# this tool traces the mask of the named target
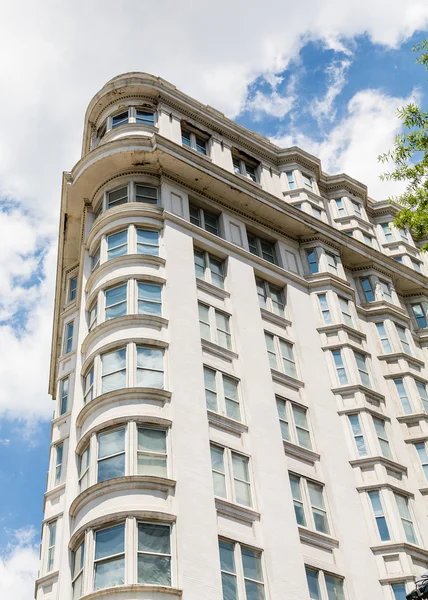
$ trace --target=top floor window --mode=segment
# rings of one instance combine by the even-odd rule
[[[143,108],[129,107],[114,114],[108,118],[106,124],[98,130],[98,137],[102,137],[107,130],[116,128],[129,123],[136,123],[145,124],[153,127],[155,123],[155,114],[153,110],[149,108]]]
[[[344,207],[343,199],[341,198],[336,198],[335,201],[338,214],[339,217],[345,216],[346,214],[345,205]]]
[[[313,178],[310,176],[304,173],[302,173],[302,177],[303,181],[305,187],[310,190],[313,191]]]
[[[67,297],[68,302],[70,302],[76,299],[77,291],[77,276],[73,276],[75,277],[70,278],[68,285],[68,299]]]
[[[242,152],[240,152],[233,148],[232,153],[233,167],[235,174],[239,174],[250,179],[255,182],[258,182],[258,177],[257,170],[259,163],[249,156]]]
[[[190,222],[195,225],[202,228],[211,233],[218,236],[219,234],[219,229],[218,216],[202,208],[196,206],[192,204],[189,205],[190,215]]]
[[[286,175],[289,189],[292,190],[296,189],[296,185],[293,171],[290,171],[286,172]]]
[[[390,223],[388,222],[386,223],[382,223],[381,226],[383,232],[387,243],[393,240],[393,235],[390,227]]]
[[[104,211],[129,202],[135,202],[153,205],[158,205],[158,188],[143,183],[133,182],[129,182],[129,183],[105,192],[96,210],[95,216],[97,217]]]
[[[367,276],[367,278],[363,278],[360,280],[362,288],[364,294],[365,302],[369,303],[370,302],[374,302],[375,300],[375,296],[373,288],[370,280]]]
[[[253,254],[262,258],[273,264],[277,264],[277,259],[275,249],[275,244],[262,238],[256,236],[252,234],[247,231],[247,236],[249,248],[249,251]]]
[[[427,326],[427,319],[425,311],[423,306],[422,303],[416,303],[411,305],[412,311],[413,311],[413,315],[416,321],[418,329],[419,328],[426,328]]]
[[[306,252],[309,267],[311,274],[314,274],[319,272],[319,268],[317,250],[315,249],[307,249]]]
[[[208,144],[209,136],[203,132],[185,122],[182,122],[181,127],[182,145],[191,148],[204,155],[207,155],[208,151]]]
[[[351,200],[354,212],[355,215],[361,218],[363,217],[362,212],[362,207],[360,203],[353,200]]]

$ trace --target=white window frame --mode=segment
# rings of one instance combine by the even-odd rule
[[[374,434],[376,439],[377,447],[379,451],[380,455],[390,460],[395,460],[394,455],[389,437],[389,433],[387,430],[387,420],[382,418],[378,416],[372,415],[372,421]],[[384,434],[383,436],[376,426],[376,421],[382,427]],[[385,452],[384,448],[388,448],[388,451]]]
[[[289,191],[294,190],[297,188],[295,175],[294,174],[294,170],[290,170],[292,171],[286,171],[285,174]]]
[[[401,527],[407,542],[412,544],[419,545],[419,537],[415,523],[415,519],[412,508],[410,498],[406,494],[402,493],[398,493],[394,491],[393,493],[397,508],[398,515],[401,522]],[[399,502],[397,500],[398,497],[404,499],[407,512],[408,512],[408,516],[404,516],[401,514]],[[405,523],[410,524],[413,535],[413,539],[409,539]]]
[[[232,350],[231,316],[230,314],[224,311],[200,301],[198,301],[198,310],[201,305],[207,309],[208,309],[208,321],[201,321],[201,316],[199,311],[199,322],[209,326],[210,337],[208,338],[202,336],[202,328],[201,331],[201,338],[211,342],[228,350]],[[225,331],[218,327],[217,320],[217,314],[225,316],[228,327]],[[228,340],[227,345],[224,345],[220,343],[221,336],[219,336],[219,332],[221,332],[225,335],[225,339]]]
[[[304,517],[305,525],[299,524],[300,527],[304,527],[313,531],[326,535],[332,535],[332,529],[329,515],[329,511],[324,484],[311,478],[308,478],[300,474],[293,471],[289,471],[290,486],[294,506],[296,502],[301,506]],[[309,483],[322,489],[321,494],[322,495],[323,507],[312,504],[309,490]],[[315,515],[317,513],[323,513],[323,519],[326,524],[326,531],[317,529]],[[299,479],[298,486],[300,493],[300,498],[293,497],[293,489],[291,486],[291,478]],[[298,523],[297,518],[296,514],[296,522]]]
[[[343,323],[349,327],[355,328],[354,318],[352,312],[352,304],[350,300],[343,296],[339,295],[337,296],[342,320]],[[345,304],[346,309],[347,310],[343,309]]]
[[[48,522],[45,527],[46,537],[46,573],[49,573],[55,570],[56,562],[56,541],[58,537],[58,521],[59,520],[55,519]]]
[[[189,201],[189,219],[192,224],[218,237],[221,237],[220,226],[220,214],[212,212]],[[215,222],[215,226],[207,222],[207,217],[211,218]],[[192,215],[192,211],[197,212],[198,216]]]
[[[349,427],[350,434],[353,440],[353,446],[356,454],[358,458],[367,456],[369,455],[368,446],[365,433],[363,420],[360,413],[354,412],[346,415],[348,427]],[[358,445],[358,439],[362,439],[362,445]]]
[[[313,451],[314,447],[309,416],[309,410],[307,407],[280,396],[276,395],[275,399],[276,403],[281,432],[282,440],[286,442],[291,443],[302,448]],[[297,409],[305,413],[306,427],[296,423],[295,412]],[[300,430],[306,433],[307,437],[309,440],[309,444],[303,444],[299,435]],[[284,434],[284,430],[288,430],[288,437]]]
[[[333,323],[332,316],[328,300],[328,292],[322,292],[316,294],[317,298],[319,311],[321,316],[321,320],[324,325],[329,325]]]
[[[241,397],[241,391],[240,380],[233,376],[227,373],[225,373],[209,365],[203,365],[204,379],[204,387],[207,406],[207,410],[224,416],[228,418],[239,422],[243,422],[243,413]],[[225,380],[229,380],[236,384],[236,399],[228,397],[226,393]],[[234,405],[235,403],[240,418],[237,419],[229,414],[228,407],[228,401]],[[214,387],[208,387],[207,376],[209,370],[212,374],[213,372]],[[210,407],[209,397],[215,396],[216,409]]]
[[[196,152],[204,156],[209,156],[209,147],[210,135],[206,133],[199,130],[187,122],[182,121],[180,125],[182,145],[183,147],[190,148]],[[189,134],[189,144],[185,144],[183,141],[183,137],[185,137],[183,134],[184,131]],[[199,147],[203,147],[197,142],[198,138],[204,142],[204,152],[198,149]]]
[[[257,587],[259,591],[258,596],[259,600],[265,600],[266,596],[265,585],[265,573],[263,555],[262,551],[253,547],[242,544],[233,540],[220,537],[219,540],[219,554],[221,558],[220,544],[228,545],[233,547],[233,552],[234,572],[223,569],[220,562],[220,571],[222,576],[233,577],[236,582],[237,597],[240,600],[248,600],[245,583],[247,581],[253,582]],[[245,577],[242,555],[243,551],[247,551],[258,555],[260,562],[262,577],[261,581]],[[222,597],[225,600],[224,592],[223,590]]]
[[[69,353],[73,352],[74,348],[74,320],[71,320],[64,324],[64,334],[63,351],[63,355],[69,354]]]
[[[232,154],[233,172],[251,180],[256,183],[260,183],[260,163],[254,159],[251,159],[254,164],[251,164],[250,159],[243,158],[240,154],[232,150]],[[253,170],[253,175],[250,175],[249,168]]]
[[[259,303],[260,307],[266,310],[282,317],[285,317],[285,287],[281,288],[263,279],[256,277],[256,284],[258,293]],[[282,300],[281,307],[277,308],[277,304],[272,298],[272,290],[274,290]],[[263,294],[264,302],[265,306],[262,306],[260,290]]]
[[[61,484],[63,480],[64,452],[64,442],[62,441],[54,445],[54,477],[53,479],[54,483],[54,487],[55,487]]]
[[[78,279],[77,275],[73,275],[75,276],[71,276],[68,280],[67,287],[67,302],[71,302],[77,299],[77,293]]]
[[[368,363],[368,355],[361,351],[353,350],[353,352],[356,368],[361,385],[369,388],[373,387],[370,365]],[[358,362],[357,356],[361,358],[364,366],[364,369]],[[365,381],[366,378],[369,381]]]
[[[336,348],[331,350],[331,356],[333,367],[334,373],[339,386],[344,386],[349,385],[348,369],[347,368],[346,362],[344,359],[344,354],[342,348]],[[339,373],[342,373],[343,371],[345,381],[342,381]],[[336,356],[341,360],[336,361]]]
[[[215,470],[212,464],[214,495],[219,498],[231,502],[240,506],[245,506],[248,508],[254,508],[255,504],[254,491],[254,487],[251,469],[251,460],[249,456],[243,453],[217,443],[210,442],[210,451],[214,449],[219,452],[222,452],[223,460],[223,471]],[[245,461],[248,474],[248,481],[241,479],[235,475],[233,467],[233,457],[236,456]],[[249,503],[247,504],[238,502],[235,482],[242,482],[248,487],[249,493]],[[218,495],[215,490],[214,473],[221,475],[224,479],[225,496]]]
[[[413,408],[411,400],[408,393],[404,378],[403,376],[399,377],[394,377],[392,381],[394,385],[395,390],[400,402],[400,407],[404,415],[405,414],[410,414],[413,412]],[[404,392],[402,395],[399,390],[399,386],[396,382],[401,382],[402,387]],[[405,408],[406,403],[408,406],[409,411]]]
[[[267,262],[271,264],[278,265],[278,255],[276,245],[276,243],[261,237],[252,233],[247,230],[247,239],[249,251],[253,256],[257,256],[261,258]],[[263,244],[269,245],[269,253],[263,249]],[[273,260],[265,257],[272,255]],[[250,239],[251,239],[253,243],[250,243]],[[255,251],[251,250],[252,247]]]
[[[382,351],[382,354],[388,354],[392,353],[392,348],[391,341],[388,334],[386,321],[380,321],[375,323],[376,328]]]
[[[93,203],[95,215],[95,218],[106,211],[121,205],[136,202],[140,204],[146,204],[149,206],[160,206],[160,186],[137,180],[131,180],[107,189],[103,191],[100,198],[98,197]],[[121,198],[126,198],[126,201],[117,203],[115,202],[113,206],[109,206],[109,195],[126,188],[126,197],[124,194]],[[143,195],[137,193],[137,187],[139,186],[156,192],[151,195]],[[137,200],[137,198],[146,198],[148,201]]]
[[[345,204],[344,199],[345,198],[341,197],[339,198],[335,198],[334,200],[337,214],[338,218],[342,217],[347,215],[346,205]]]
[[[391,533],[392,529],[389,521],[389,517],[388,512],[384,507],[384,503],[382,490],[380,487],[379,489],[375,489],[367,491],[367,499],[370,511],[373,519],[375,523],[375,531],[380,543],[387,543],[391,541]],[[381,532],[381,528],[378,519],[383,519],[385,524],[388,536],[388,539],[382,539]],[[373,495],[377,495],[380,507],[380,509],[376,509],[374,504]]]
[[[70,376],[66,376],[60,380],[59,385],[59,393],[58,412],[58,416],[66,414],[69,410],[70,381]],[[63,409],[65,404],[65,410]]]
[[[221,289],[225,289],[225,263],[227,262],[219,258],[204,250],[194,247],[194,254],[196,278],[207,282]],[[218,262],[221,266],[221,275],[215,274],[215,276],[221,281],[221,285],[218,285],[213,277],[211,266],[212,261]],[[196,258],[197,254],[201,255],[205,266],[196,265]],[[198,277],[196,269],[198,267],[203,268],[204,272],[202,278]]]
[[[299,371],[298,372],[297,363],[294,352],[295,344],[289,340],[280,337],[268,331],[264,331],[269,360],[270,368],[281,372],[290,377],[297,379]],[[288,349],[291,349],[291,353],[292,359],[282,354],[281,343],[282,341]],[[271,350],[266,342],[268,338],[272,339],[273,347]],[[291,367],[290,372],[285,367],[284,361],[287,364],[295,365]],[[275,367],[273,364],[272,356],[275,356]]]
[[[400,344],[400,348],[403,353],[411,356],[413,355],[411,343],[407,334],[406,328],[399,324],[395,323],[396,330],[398,339]]]
[[[312,565],[305,564],[305,570],[307,580],[307,570],[312,571],[317,573],[317,581],[319,594],[317,600],[334,600],[328,594],[327,586],[326,581],[326,577],[330,577],[341,581],[342,583],[343,597],[346,598],[345,578],[334,573],[332,573],[323,570],[318,567],[310,566]],[[307,581],[310,600],[314,600],[314,597],[310,595],[309,584]]]

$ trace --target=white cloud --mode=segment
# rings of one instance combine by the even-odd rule
[[[34,528],[30,527],[11,532],[12,542],[7,545],[5,549],[0,550],[0,598],[18,600],[32,600],[34,593],[34,581],[37,575],[37,571],[39,564],[39,555],[37,546],[33,543],[36,533]]]
[[[327,75],[328,87],[326,94],[322,99],[316,99],[310,106],[309,111],[317,120],[320,124],[325,120],[332,122],[336,119],[336,111],[334,108],[334,103],[336,98],[342,91],[346,83],[346,70],[351,66],[351,61],[347,59],[339,61],[334,61],[327,67],[325,71]]]

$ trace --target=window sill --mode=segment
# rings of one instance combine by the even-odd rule
[[[284,451],[288,455],[313,465],[320,460],[320,455],[312,450],[303,447],[295,444],[286,440],[283,440]]]
[[[195,149],[195,148],[182,144],[182,148],[190,152],[196,156],[200,157],[205,160],[211,163],[213,162],[211,157],[206,154],[204,154]]]
[[[239,422],[224,415],[215,412],[207,409],[208,420],[210,424],[218,428],[228,432],[240,435],[244,432],[248,432],[248,427],[245,423]]]
[[[355,459],[349,461],[350,465],[354,467],[372,467],[377,464],[381,464],[387,468],[401,475],[407,475],[407,467],[391,459],[389,459],[380,455],[372,456]]]
[[[356,306],[357,312],[362,312],[365,316],[368,312],[369,315],[377,316],[385,314],[389,314],[399,318],[405,318],[406,322],[410,320],[407,314],[402,308],[391,303],[383,300],[376,300],[370,303],[364,302],[360,306]]]
[[[50,499],[54,497],[59,496],[64,490],[66,486],[66,482],[61,482],[63,483],[58,484],[45,492],[44,496],[45,502]]]
[[[344,331],[351,335],[359,338],[361,342],[367,339],[366,334],[350,326],[343,323],[339,323],[335,324],[331,324],[322,326],[317,328],[318,333],[335,333],[340,331]],[[358,351],[361,352],[360,348]]]
[[[288,386],[294,389],[299,389],[304,387],[304,382],[298,379],[288,375],[275,369],[271,369],[271,373],[273,381],[277,383],[283,384]]]
[[[51,426],[58,426],[64,424],[71,415],[71,410],[64,413],[54,418],[51,422]]]
[[[329,535],[318,532],[299,525],[298,528],[300,539],[300,541],[309,545],[318,547],[322,549],[331,551],[339,547],[339,541]]]
[[[136,476],[126,476],[109,479],[100,483],[97,483],[89,487],[78,495],[71,504],[69,511],[70,516],[75,517],[80,510],[90,502],[103,496],[110,493],[123,492],[130,492],[140,490],[152,490],[164,492],[167,495],[174,489],[176,484],[175,480],[163,477],[134,475]]]
[[[386,551],[388,554],[394,552],[404,552],[415,558],[419,559],[423,559],[424,562],[426,562],[428,558],[428,550],[420,546],[403,541],[399,542],[387,542],[375,546],[371,546],[371,549],[374,554],[382,554]],[[401,577],[401,581],[404,579]]]
[[[311,274],[305,274],[305,278],[307,282],[308,287],[310,290],[314,288],[317,289],[321,285],[329,285],[337,287],[343,291],[348,294],[352,293],[352,289],[350,285],[347,280],[331,273],[327,271],[322,271],[322,272]]]
[[[155,256],[142,254],[128,254],[108,260],[104,262],[92,272],[85,286],[85,292],[89,293],[96,280],[110,271],[114,271],[120,267],[133,266],[138,265],[151,266],[157,269],[166,265],[165,259],[159,256]]]
[[[428,414],[422,411],[421,412],[402,415],[396,417],[398,422],[403,423],[407,425],[417,425],[421,420],[428,421]],[[408,438],[411,440],[416,439],[422,441],[428,438],[426,434],[421,436],[413,437]]]
[[[378,392],[361,384],[347,384],[345,385],[336,387],[331,390],[334,394],[354,393],[361,392],[366,396],[373,399],[378,403],[385,403],[385,396]]]
[[[291,326],[292,322],[284,317],[276,314],[263,308],[260,308],[261,315],[263,319],[282,328],[286,329],[289,326]]]
[[[260,513],[253,509],[245,506],[236,504],[221,498],[215,496],[215,503],[217,511],[221,515],[249,523],[252,523],[260,520]]]
[[[212,342],[208,340],[201,338],[202,349],[207,352],[217,357],[222,358],[230,362],[238,358],[238,354],[230,350]]]
[[[130,584],[128,585],[124,585],[101,589],[81,596],[80,600],[96,600],[113,595],[117,598],[124,596],[124,600],[128,600],[131,596],[137,600],[148,598],[147,593],[149,593],[151,598],[156,598],[156,596],[169,595],[179,598],[182,596],[182,590],[178,588],[158,585]]]
[[[396,352],[394,353],[382,354],[377,356],[378,360],[389,362],[395,362],[399,359],[405,360],[409,363],[417,367],[423,367],[425,363],[421,360],[413,356],[403,352]]]
[[[414,499],[414,493],[409,491],[409,490],[394,484],[384,481],[380,481],[380,482],[363,485],[357,485],[355,489],[359,492],[365,492],[376,491],[380,489],[388,489],[409,499]]]
[[[230,297],[230,293],[227,291],[206,281],[196,277],[196,283],[198,289],[223,300]]]
[[[130,388],[123,388],[116,390],[97,396],[92,400],[83,406],[77,417],[76,422],[76,427],[82,427],[85,420],[91,413],[113,402],[118,401],[124,404],[128,401],[132,401],[136,400],[141,401],[148,400],[151,404],[155,403],[162,406],[171,399],[171,392],[163,389],[156,388],[136,387]]]
[[[262,186],[260,182],[259,181],[255,181],[249,177],[233,171],[233,174],[240,179],[244,181],[249,182],[254,185],[258,187],[260,189],[262,189]]]

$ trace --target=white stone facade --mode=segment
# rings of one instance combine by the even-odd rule
[[[92,100],[86,113],[82,158],[63,181],[50,389],[56,403],[36,599],[187,600],[401,600],[428,563],[426,498],[428,483],[427,261],[409,234],[390,227],[396,207],[369,199],[364,185],[345,175],[328,176],[314,157],[297,148],[282,149],[193,100],[162,79],[141,73],[129,73],[112,79]]]

